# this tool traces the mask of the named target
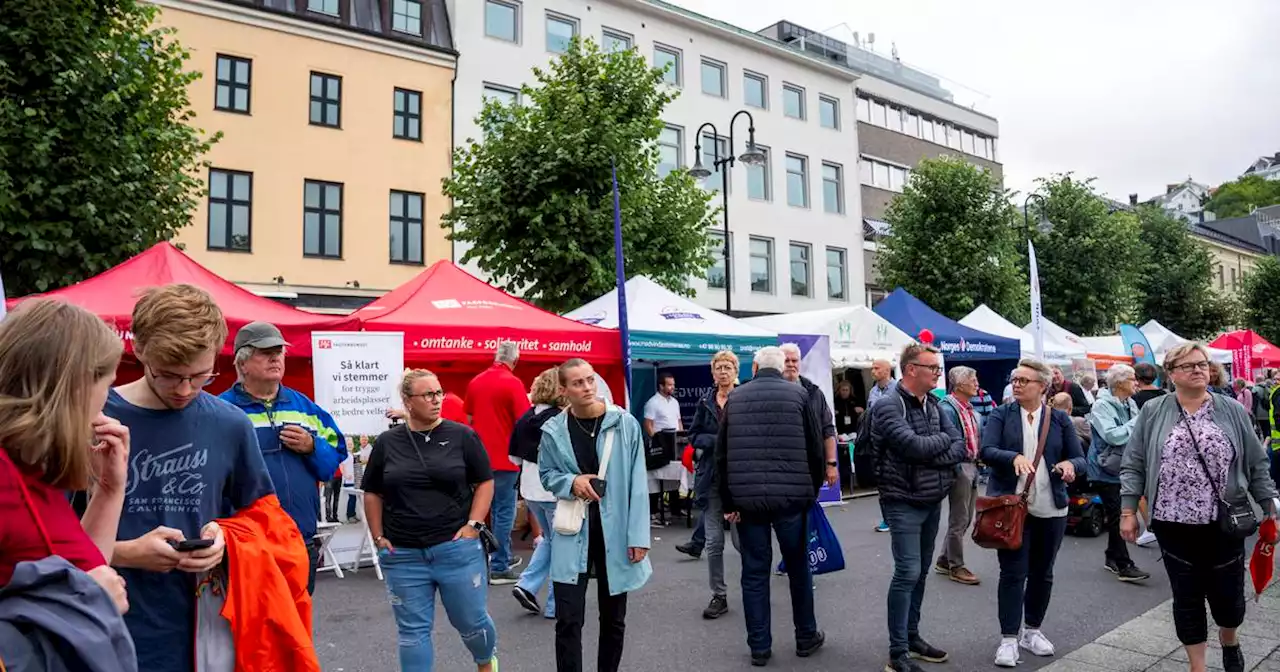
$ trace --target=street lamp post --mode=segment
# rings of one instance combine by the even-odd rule
[[[729,126],[727,156],[721,157],[719,151],[719,134],[714,124],[707,122],[699,127],[695,136],[695,161],[689,174],[700,181],[710,177],[713,172],[720,172],[722,179],[720,190],[722,194],[723,224],[723,238],[722,257],[724,264],[724,288],[726,296],[726,313],[731,312],[732,300],[732,272],[730,264],[730,248],[728,182],[726,166],[732,167],[737,159],[747,165],[762,165],[766,159],[764,153],[757,147],[754,137],[754,119],[747,110],[739,110],[731,119]],[[741,115],[747,116],[749,133],[746,151],[735,160],[734,153],[734,126]],[[713,163],[710,169],[704,166],[702,160],[701,145],[702,131],[709,127],[714,137],[713,144]]]
[[[1029,204],[1033,198],[1038,200],[1041,208],[1041,221],[1045,221],[1046,217],[1047,201],[1041,194],[1032,193],[1027,196],[1024,202],[1024,226],[1028,236],[1030,236],[1031,228],[1029,216]]]

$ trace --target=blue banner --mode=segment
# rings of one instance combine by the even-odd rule
[[[1154,353],[1146,337],[1138,327],[1128,324],[1121,324],[1118,329],[1126,350],[1133,358],[1135,364],[1142,362],[1156,365]]]
[[[616,168],[616,164],[611,160],[614,223],[615,263],[619,321],[619,331],[623,354],[624,380],[626,392],[624,398],[629,405],[632,392],[631,356],[626,293],[626,278],[624,264],[619,191]]]

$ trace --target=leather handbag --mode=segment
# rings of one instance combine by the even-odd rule
[[[574,536],[581,532],[583,521],[588,517],[589,505],[587,501],[577,497],[557,500],[552,522],[553,530],[558,534]],[[600,461],[599,476],[602,480],[606,477],[607,467],[611,456],[615,435],[618,430],[612,429],[607,431],[604,437],[603,453]]]
[[[1020,493],[996,496],[980,496],[976,498],[974,527],[972,537],[975,544],[984,548],[996,550],[1019,550],[1023,542],[1023,531],[1028,509],[1028,501],[1045,448],[1049,427],[1052,423],[1051,410],[1046,407],[1041,407],[1042,418],[1036,453],[1030,473]]]

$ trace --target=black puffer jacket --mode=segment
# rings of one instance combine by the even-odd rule
[[[836,428],[833,413],[824,392],[814,383],[802,375],[799,379],[799,384],[805,389],[808,396],[810,408],[819,421],[821,434],[824,439],[836,437]]]
[[[932,395],[926,395],[923,402],[899,385],[890,396],[884,398],[870,410],[871,436],[876,457],[879,494],[882,501],[895,501],[924,506],[934,505],[947,497],[956,477],[956,466],[966,458],[966,451],[963,434],[938,407],[938,400]]]
[[[823,442],[820,424],[811,407],[806,389],[782,378],[779,370],[761,369],[752,380],[731,392],[722,411],[716,450],[718,485],[726,512],[738,512],[748,519],[764,519],[806,511],[816,499],[823,477]]]
[[[708,505],[707,500],[712,488],[717,487],[715,456],[715,447],[720,425],[721,410],[716,401],[717,390],[714,388],[699,401],[688,434],[688,439],[695,449],[696,467],[694,477],[694,507],[700,509],[705,509]]]

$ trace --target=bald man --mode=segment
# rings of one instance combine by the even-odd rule
[[[868,394],[867,409],[873,407],[878,400],[886,396],[896,388],[896,381],[892,378],[893,368],[891,362],[881,359],[872,362],[872,374],[874,383]]]
[[[1071,416],[1072,422],[1077,434],[1080,439],[1082,450],[1087,451],[1089,446],[1092,433],[1090,427],[1086,418],[1072,415],[1074,406],[1072,396],[1066,392],[1060,392],[1052,396],[1050,404],[1054,409],[1061,410]]]

